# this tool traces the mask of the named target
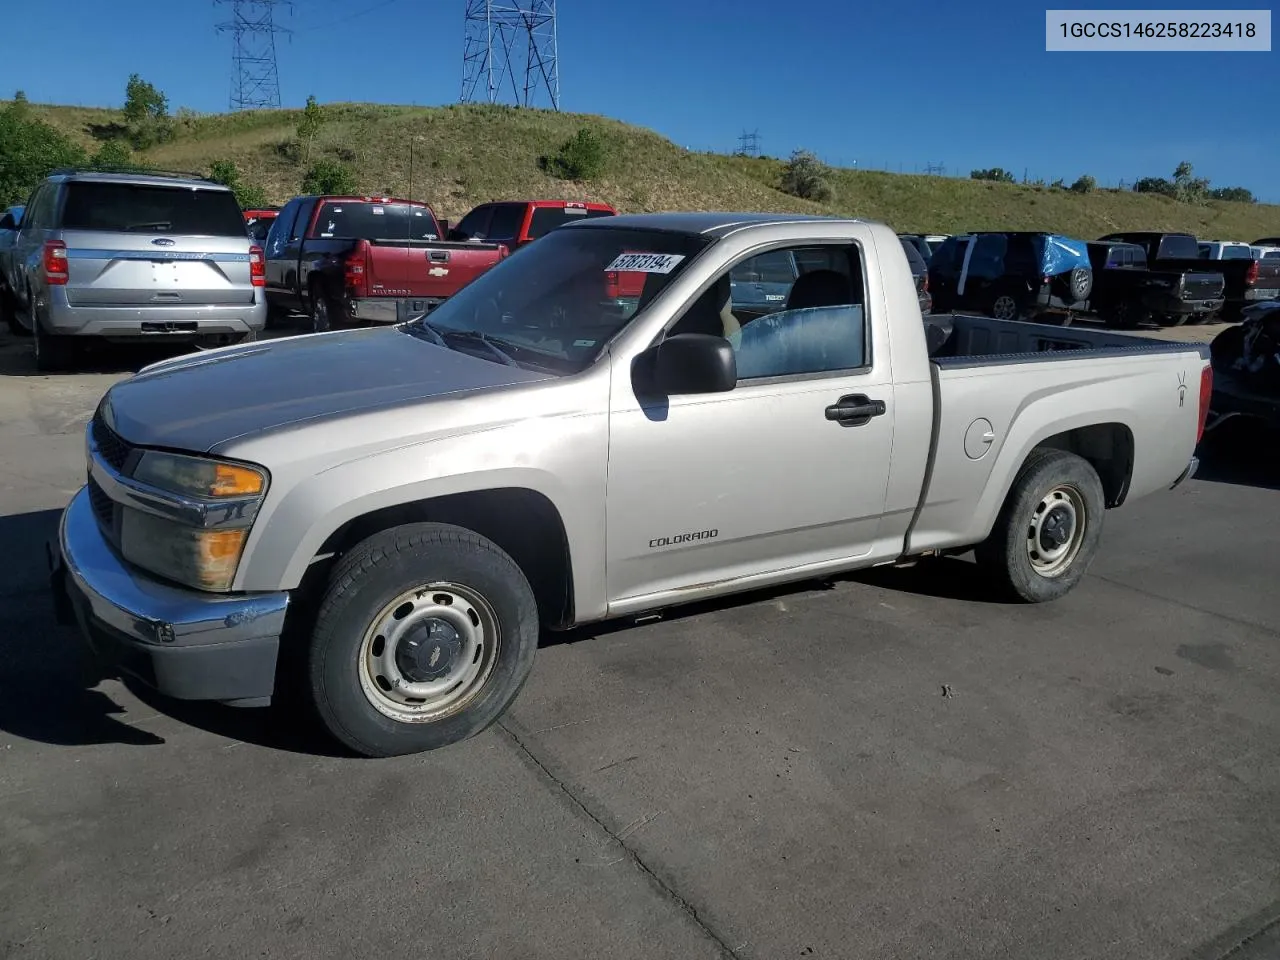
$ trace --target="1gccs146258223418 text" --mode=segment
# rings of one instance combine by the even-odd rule
[[[1271,10],[1046,10],[1046,51],[1056,52],[1271,52]]]

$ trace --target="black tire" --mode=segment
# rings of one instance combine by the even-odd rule
[[[1150,316],[1149,312],[1132,301],[1121,299],[1104,315],[1107,326],[1116,329],[1135,329],[1148,320]]]
[[[1021,320],[1026,317],[1025,299],[1013,290],[999,290],[989,298],[986,312],[993,318],[1014,321]],[[1012,303],[1012,313],[1008,313],[1007,304]]]
[[[1158,322],[1161,327],[1168,328],[1176,327],[1184,325],[1189,318],[1189,314],[1181,313],[1179,314],[1163,315],[1158,318]]]
[[[18,321],[16,299],[7,287],[0,287],[0,318],[14,336],[27,336],[31,333]]]
[[[37,371],[43,373],[69,372],[75,365],[77,350],[73,338],[48,334],[40,330],[37,323],[33,328],[33,349]]]
[[[307,654],[310,697],[323,724],[336,739],[364,757],[384,757],[428,751],[467,739],[496,722],[518,694],[532,668],[539,637],[539,616],[533,591],[519,566],[494,543],[465,528],[435,523],[413,523],[369,536],[336,565],[319,609]],[[417,705],[392,702],[406,696],[392,683],[416,678],[401,666],[400,644],[433,653],[425,663],[420,654],[413,664],[417,669],[435,668],[443,650],[446,658],[441,679],[452,679],[455,669],[463,676],[477,662],[486,671],[456,708],[435,718],[408,719]],[[471,660],[459,655],[468,649],[423,632],[448,619],[429,615],[410,620],[417,610],[401,615],[401,608],[415,604],[426,610],[463,612],[483,641]],[[381,637],[400,621],[412,627],[394,643]],[[468,591],[483,602],[464,600],[438,607],[436,601]],[[496,644],[481,627],[487,620],[497,637]],[[390,668],[391,680],[376,671]],[[391,662],[378,666],[375,654]]]
[[[1077,266],[1072,269],[1067,276],[1065,299],[1067,303],[1081,303],[1087,300],[1093,290],[1093,277],[1091,269],[1081,266]]]
[[[1057,599],[1069,592],[1083,577],[1093,559],[1101,534],[1106,502],[1101,482],[1093,466],[1077,455],[1054,449],[1040,449],[1033,451],[1019,471],[988,539],[976,548],[977,561],[1008,597],[1033,604]],[[1060,558],[1065,562],[1048,574],[1049,567],[1038,568],[1032,559],[1032,531],[1041,531],[1033,546],[1040,551],[1053,530],[1052,521],[1065,510],[1074,511],[1077,521],[1067,532],[1069,539]],[[1039,555],[1042,564],[1051,554],[1047,551]],[[1054,499],[1061,492],[1064,500]]]
[[[323,293],[318,284],[313,284],[310,289],[308,305],[308,316],[309,322],[308,331],[313,333],[326,332],[334,328],[334,303]]]

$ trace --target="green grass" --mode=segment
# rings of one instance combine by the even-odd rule
[[[413,196],[430,201],[440,215],[456,219],[480,201],[537,197],[604,200],[625,211],[696,209],[783,211],[855,215],[885,222],[900,231],[947,232],[970,229],[1037,229],[1086,238],[1121,229],[1184,230],[1206,238],[1247,240],[1280,233],[1280,206],[1214,202],[1201,206],[1178,203],[1162,196],[1105,190],[1084,195],[1043,187],[841,169],[832,172],[833,199],[824,205],[798,199],[777,190],[780,161],[689,152],[651,131],[606,118],[490,105],[457,105],[429,108],[364,104],[326,104],[326,122],[312,149],[312,158],[330,156],[350,165],[363,191]],[[242,113],[197,115],[182,111],[173,140],[140,155],[147,162],[164,168],[205,171],[214,158],[236,161],[247,181],[263,186],[273,201],[284,202],[298,190],[305,168],[280,149],[292,139],[301,110],[267,110]],[[589,184],[566,183],[543,172],[538,158],[550,155],[581,127],[589,127],[607,143],[609,159],[604,176]],[[117,110],[33,104],[36,114],[91,148],[121,117]],[[410,143],[415,157],[410,185]]]

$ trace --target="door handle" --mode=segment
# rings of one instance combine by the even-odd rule
[[[429,261],[444,263],[449,261],[450,257],[449,251],[431,250],[427,253]]]
[[[856,426],[865,424],[875,417],[886,413],[886,404],[881,400],[873,400],[864,395],[849,395],[839,399],[836,403],[826,407],[825,416],[827,420],[839,422],[843,426]]]

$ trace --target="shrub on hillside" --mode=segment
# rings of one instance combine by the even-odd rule
[[[1013,174],[999,167],[982,169],[971,170],[970,179],[996,182],[1011,183],[1015,183],[1016,179]]]
[[[137,149],[145,149],[170,139],[173,131],[172,118],[168,117],[168,97],[152,84],[143,80],[135,73],[130,76],[126,85],[126,99],[122,111],[131,143]]]
[[[259,185],[246,183],[242,180],[239,170],[235,163],[229,160],[216,160],[211,163],[209,178],[215,182],[223,184],[231,188],[242,209],[260,208],[267,205],[268,201],[265,191]]]
[[[342,163],[327,159],[320,159],[310,167],[303,179],[301,192],[305,194],[336,195],[345,195],[354,194],[357,190],[356,180],[352,171]]]
[[[112,139],[102,144],[90,160],[90,164],[95,170],[106,171],[118,171],[137,166],[133,159],[132,154],[127,144],[120,140]]]
[[[595,180],[603,174],[608,160],[605,144],[599,136],[587,128],[580,128],[574,136],[562,143],[555,155],[549,158],[542,158],[541,165],[546,172],[560,179],[576,181]]]
[[[32,190],[55,168],[82,165],[86,160],[84,150],[50,125],[31,116],[24,96],[0,110],[0,206],[22,202],[28,198]]]
[[[829,201],[834,194],[829,181],[830,169],[812,152],[799,149],[793,152],[782,172],[780,182],[780,190],[794,196],[819,202]]]
[[[1078,193],[1085,194],[1092,193],[1097,187],[1097,181],[1093,176],[1086,174],[1078,178],[1070,187],[1071,191]]]
[[[1257,202],[1255,195],[1248,188],[1238,187],[1229,187],[1225,188],[1216,188],[1209,191],[1209,196],[1213,199],[1253,204]]]

